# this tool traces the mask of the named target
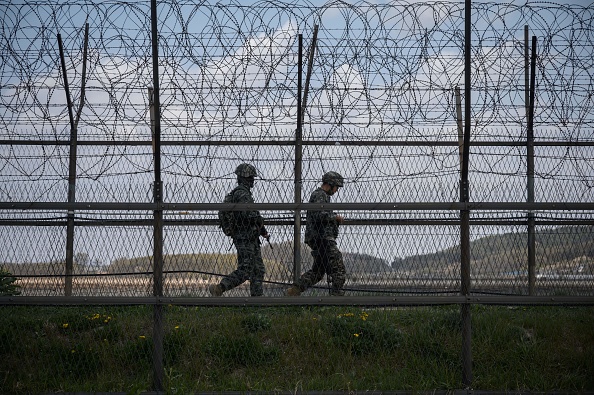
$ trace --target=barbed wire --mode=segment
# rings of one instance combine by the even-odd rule
[[[330,1],[324,4],[259,1],[247,7],[238,1],[216,3],[173,0],[159,2],[159,51],[162,139],[192,143],[222,141],[222,146],[180,145],[162,147],[163,171],[167,196],[171,201],[217,201],[234,177],[232,171],[238,162],[253,161],[265,176],[259,188],[264,201],[292,200],[294,191],[294,147],[290,145],[259,145],[257,141],[294,140],[297,115],[298,35],[302,33],[305,49],[310,47],[315,24],[319,26],[303,131],[304,139],[313,144],[304,148],[303,176],[304,190],[316,184],[322,172],[332,169],[344,173],[350,184],[338,198],[347,201],[404,200],[456,200],[459,166],[458,147],[431,143],[458,142],[454,87],[463,87],[464,2],[388,3]],[[89,24],[86,95],[78,131],[80,141],[147,141],[151,139],[148,88],[153,85],[149,4],[144,2],[34,1],[7,1],[1,10],[0,123],[0,172],[0,195],[4,201],[64,199],[67,184],[68,146],[50,145],[14,145],[18,140],[35,141],[68,140],[70,129],[56,36],[63,36],[69,82],[74,104],[80,99],[85,22]],[[563,5],[544,2],[523,4],[481,3],[472,5],[472,141],[523,142],[526,131],[524,26],[538,38],[535,119],[535,141],[569,142],[594,142],[593,59],[594,39],[592,35],[593,6]],[[150,146],[79,146],[77,200],[149,201],[153,162]],[[594,180],[592,145],[536,148],[537,199],[592,201]],[[471,148],[470,177],[474,199],[522,200],[525,193],[525,148],[476,146]],[[391,146],[315,145],[315,141],[408,142]],[[244,140],[254,145],[225,145],[224,140]]]

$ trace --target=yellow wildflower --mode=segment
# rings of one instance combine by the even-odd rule
[[[68,328],[69,324],[67,323],[65,323],[61,326],[64,328]]]

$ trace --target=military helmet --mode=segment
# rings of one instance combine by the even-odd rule
[[[256,168],[253,165],[245,163],[240,163],[242,164],[238,165],[235,171],[235,174],[240,177],[256,177],[258,176]]]
[[[330,185],[333,186],[343,187],[344,183],[344,179],[343,176],[336,172],[332,171],[325,173],[322,177],[322,182]]]

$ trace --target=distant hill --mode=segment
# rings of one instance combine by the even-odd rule
[[[543,271],[569,272],[575,270],[579,270],[579,266],[587,265],[589,273],[594,273],[594,226],[569,226],[550,229],[539,230],[535,233],[536,249],[536,261],[537,269]],[[508,233],[499,235],[487,236],[471,242],[471,272],[498,276],[513,273],[519,273],[526,272],[528,255],[527,244],[527,233]],[[458,246],[430,254],[413,256],[395,260],[390,264],[395,271],[413,273],[419,275],[437,273],[458,273],[460,269],[460,250]]]
[[[237,268],[237,258],[235,253],[221,254],[190,254],[164,255],[164,272],[169,272],[166,276],[171,277],[181,276],[185,277],[189,276],[207,280],[214,275],[226,274],[231,272]],[[138,258],[124,258],[113,261],[106,269],[107,273],[146,272],[151,272],[153,263],[152,255]],[[278,263],[264,259],[268,272],[266,277],[271,278],[283,270]]]
[[[594,273],[594,226],[569,226],[537,230],[535,237],[537,270],[544,272],[573,273],[580,270],[588,274]],[[380,275],[391,272],[429,277],[437,275],[459,276],[460,264],[460,250],[458,245],[435,253],[408,257],[387,262],[383,259],[365,254],[343,252],[347,274],[359,277],[366,275]],[[471,269],[474,274],[486,274],[496,276],[502,276],[512,273],[525,273],[527,269],[527,234],[523,232],[487,236],[471,242]],[[181,272],[167,276],[190,276],[194,278],[208,280],[213,274],[228,273],[236,268],[236,256],[234,252],[225,254],[194,254],[164,255],[164,271]],[[280,243],[266,244],[262,245],[262,253],[267,269],[267,279],[285,279],[291,275],[293,264],[293,245],[291,240]],[[1,267],[16,275],[31,275],[64,274],[64,261],[33,263],[0,263]],[[139,273],[152,271],[152,256],[116,259],[101,270],[111,273]],[[302,265],[302,271],[309,269],[313,262],[310,248],[303,244],[300,249]],[[74,273],[88,273],[89,268],[75,263]]]
[[[343,253],[343,257],[347,273],[351,274],[364,273],[380,273],[391,272],[392,269],[388,262],[380,258],[366,254],[350,253]],[[271,246],[267,245],[262,248],[262,252],[263,258],[269,261],[273,261],[285,265],[288,271],[293,267],[293,245],[292,240],[280,243],[275,243]],[[310,248],[303,243],[300,248],[302,271],[310,269],[313,263],[313,259]]]

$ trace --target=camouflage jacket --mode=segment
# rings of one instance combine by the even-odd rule
[[[338,230],[339,224],[336,219],[336,214],[331,210],[308,210],[306,216],[306,222],[305,243],[308,243],[316,239],[336,239],[338,236]],[[330,203],[330,195],[324,191],[320,186],[310,195],[309,203]]]
[[[267,232],[265,228],[263,218],[257,210],[247,210],[243,211],[234,211],[234,218],[236,229],[234,237],[237,238],[242,238],[257,239],[259,235],[265,235]],[[233,203],[255,203],[250,188],[242,184],[240,184],[232,191]]]

